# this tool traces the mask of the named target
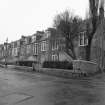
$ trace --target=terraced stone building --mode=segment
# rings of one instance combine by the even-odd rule
[[[44,61],[64,61],[66,60],[70,62],[72,61],[72,58],[66,54],[65,50],[66,48],[66,44],[65,44],[66,42],[65,37],[62,36],[60,32],[57,32],[54,28],[51,28],[47,29],[47,30],[43,32],[44,31],[38,31],[34,34],[33,35],[25,36],[22,35],[20,39],[16,41],[10,43],[6,43],[6,45],[2,44],[1,46],[0,44],[0,62],[5,62],[5,57],[7,61],[8,62],[25,61],[29,61],[40,62],[38,63],[43,64]]]

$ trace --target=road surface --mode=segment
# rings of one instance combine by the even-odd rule
[[[0,68],[0,105],[105,105],[105,74],[101,74],[87,79],[67,79],[50,76],[44,74],[27,72],[21,72],[8,69],[6,69]]]

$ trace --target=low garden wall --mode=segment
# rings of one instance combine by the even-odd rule
[[[60,69],[50,68],[38,68],[33,72],[37,72],[46,74],[60,77],[69,78],[77,78],[84,77],[84,75],[83,73],[82,75],[80,71],[76,71],[76,72],[73,70]],[[33,71],[32,67],[20,66],[12,65],[8,65],[8,67],[6,68],[11,69],[15,69],[19,71],[25,71],[32,72]]]
[[[79,71],[85,73],[95,73],[99,71],[98,65],[95,63],[90,61],[80,60],[74,60],[73,63],[73,70],[75,71]]]
[[[47,74],[61,77],[70,78],[79,78],[77,77],[81,78],[79,77],[89,76],[85,74],[88,73],[94,73],[98,71],[97,66],[98,65],[92,62],[80,60],[74,60],[73,63],[73,69],[69,70],[65,69],[61,69],[49,68],[43,68],[37,67],[35,71],[36,72],[44,73]],[[8,68],[11,69],[15,69],[21,71],[29,71],[29,72],[33,71],[32,67],[23,66],[9,65],[8,64]]]

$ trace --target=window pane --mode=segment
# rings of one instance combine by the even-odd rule
[[[53,61],[57,61],[58,60],[58,56],[56,55],[52,55],[52,59]]]
[[[41,44],[41,51],[46,51],[47,50],[47,46],[46,41],[43,41]]]
[[[80,45],[84,45],[84,37],[83,33],[80,33]]]
[[[88,39],[85,31],[84,36],[84,45],[88,45]]]

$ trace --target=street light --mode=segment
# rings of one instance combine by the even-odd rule
[[[5,53],[4,51],[5,56],[4,54],[5,58],[5,68],[7,68],[7,50],[8,38],[7,38],[5,43],[4,44],[4,49]]]

